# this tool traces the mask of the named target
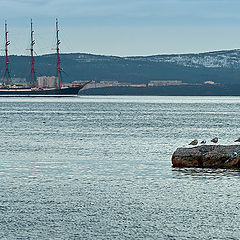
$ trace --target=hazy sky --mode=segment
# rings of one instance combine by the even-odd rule
[[[61,52],[80,52],[100,54],[126,56],[135,55],[148,55],[170,53],[181,53],[200,52],[227,49],[240,48],[240,0],[0,0],[0,23],[2,23],[0,30],[0,42],[3,49],[4,25],[4,19],[8,21],[9,38],[11,42],[9,49],[10,54],[29,54],[26,50],[29,46],[29,32],[30,18],[32,18],[34,23],[35,35],[36,42],[35,49],[37,54],[52,53],[54,48],[55,30],[55,18],[58,17],[59,21],[61,43]]]

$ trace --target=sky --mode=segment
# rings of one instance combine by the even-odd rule
[[[161,54],[186,53],[195,53],[219,50],[232,49],[240,49],[240,0],[0,0],[0,35],[1,51],[4,47],[4,23],[7,19],[9,35],[8,36],[11,43],[9,49],[9,54],[25,55],[29,54],[30,30],[30,19],[33,19],[35,37],[36,43],[34,47],[37,55],[49,53],[54,53],[55,45],[55,19],[58,18],[59,22],[61,44],[60,48],[62,53],[86,53],[123,56],[137,56]],[[4,54],[3,50],[0,54]]]

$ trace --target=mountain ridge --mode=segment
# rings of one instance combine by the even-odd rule
[[[98,81],[105,80],[113,80],[121,82],[140,83],[146,83],[152,80],[180,80],[187,83],[201,83],[205,81],[213,81],[219,83],[226,83],[233,84],[240,83],[240,49],[234,49],[232,50],[224,50],[199,53],[169,54],[162,54],[146,56],[130,56],[126,57],[101,55],[86,53],[63,53],[60,55],[61,59],[61,64],[64,70],[63,77],[63,82],[94,80]],[[56,54],[47,54],[35,57],[36,76],[47,75],[56,75]],[[30,76],[30,57],[26,56],[21,56],[9,55],[11,75],[13,78],[20,77],[26,77],[26,73]],[[5,68],[4,63],[5,57],[0,55],[0,67],[1,77],[3,77]]]

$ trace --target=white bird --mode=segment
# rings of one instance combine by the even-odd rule
[[[192,141],[187,145],[197,145],[198,144],[198,140],[196,139]]]
[[[234,141],[235,142],[240,142],[240,138],[239,138]]]
[[[212,139],[211,142],[216,143],[218,142],[218,138],[216,137]]]
[[[238,153],[237,152],[233,152],[231,155],[232,158],[236,158],[238,155]]]

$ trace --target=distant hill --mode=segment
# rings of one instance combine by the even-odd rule
[[[187,83],[201,83],[210,80],[219,83],[240,84],[240,49],[231,50],[211,52],[196,54],[184,54],[162,55],[130,57],[124,57],[96,55],[81,53],[65,54],[61,54],[61,63],[64,70],[63,75],[63,82],[68,82],[93,79],[97,81],[106,80],[116,80],[120,82],[141,83],[146,83],[152,80],[180,80]],[[30,58],[26,56],[9,56],[11,77],[28,77],[30,80]],[[37,76],[48,75],[56,75],[56,54],[49,54],[51,55],[35,56],[36,72]],[[3,77],[5,69],[4,62],[5,60],[4,56],[0,56],[0,77]]]

